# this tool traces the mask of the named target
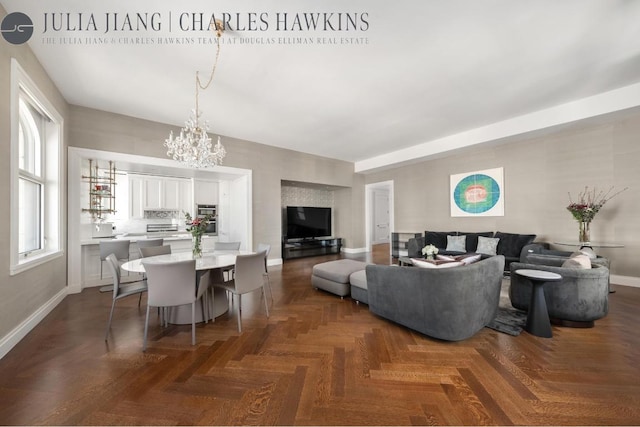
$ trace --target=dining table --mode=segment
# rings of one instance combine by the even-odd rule
[[[206,271],[234,267],[237,255],[245,255],[254,254],[255,252],[240,250],[217,250],[215,251],[203,251],[202,257],[196,258],[196,271],[198,272],[197,279]],[[204,302],[207,303],[209,316],[202,311],[201,304],[196,304],[196,322],[214,319],[228,311],[229,303],[226,291],[222,288],[212,286],[208,295],[208,299]],[[179,261],[192,260],[193,256],[191,252],[178,252],[176,253],[166,254],[131,260],[122,264],[121,268],[126,271],[145,274],[145,269],[143,263],[169,263]],[[174,307],[170,312],[167,319],[169,323],[176,324],[191,324],[191,304]],[[197,281],[194,284],[194,293]]]

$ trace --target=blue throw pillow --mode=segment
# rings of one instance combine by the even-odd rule
[[[478,238],[478,243],[476,253],[488,255],[492,255],[492,256],[497,254],[497,249],[498,243],[500,239],[498,238],[491,238],[480,236]]]
[[[446,251],[457,252],[466,252],[466,235],[457,236],[447,235],[447,244]]]

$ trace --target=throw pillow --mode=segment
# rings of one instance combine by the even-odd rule
[[[497,249],[498,243],[500,239],[498,238],[491,238],[480,236],[478,238],[478,244],[476,252],[479,254],[492,255],[492,256],[497,254]]]
[[[562,267],[568,268],[585,269],[589,269],[592,267],[590,258],[586,255],[577,255],[573,256],[562,263]]]
[[[411,259],[414,266],[421,268],[431,269],[448,268],[465,265],[461,262],[439,262],[441,263],[432,262],[416,259]]]
[[[447,244],[446,251],[459,252],[466,252],[466,236],[464,235],[457,236],[447,235]]]
[[[591,259],[595,259],[598,257],[597,256],[593,249],[589,247],[584,247],[580,249],[579,252],[580,253],[587,256]]]
[[[437,260],[450,261],[456,261],[456,257],[449,255],[443,255],[439,254],[435,256]]]
[[[481,254],[478,253],[478,254],[466,256],[463,256],[460,260],[464,265],[468,265],[478,261],[481,259]]]

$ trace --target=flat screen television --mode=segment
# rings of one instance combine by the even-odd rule
[[[331,212],[331,208],[292,206],[287,206],[286,211],[286,237],[289,239],[311,238],[320,237],[327,237],[332,235]]]

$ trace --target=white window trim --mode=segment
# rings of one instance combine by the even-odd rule
[[[63,208],[62,203],[63,167],[64,163],[62,150],[64,130],[64,121],[62,117],[27,74],[15,58],[11,58],[11,142],[10,183],[11,187],[10,196],[10,275],[15,275],[63,256]],[[18,226],[19,214],[18,210],[19,158],[19,134],[18,130],[19,112],[19,98],[20,90],[24,91],[37,103],[38,107],[58,125],[58,135],[53,135],[57,140],[55,145],[46,144],[45,170],[57,170],[56,183],[49,183],[45,196],[45,208],[48,212],[43,219],[47,223],[44,228],[45,238],[45,248],[41,251],[28,257],[20,257],[18,253]],[[47,173],[45,180],[49,179],[51,171]],[[54,159],[57,164],[51,164]]]

